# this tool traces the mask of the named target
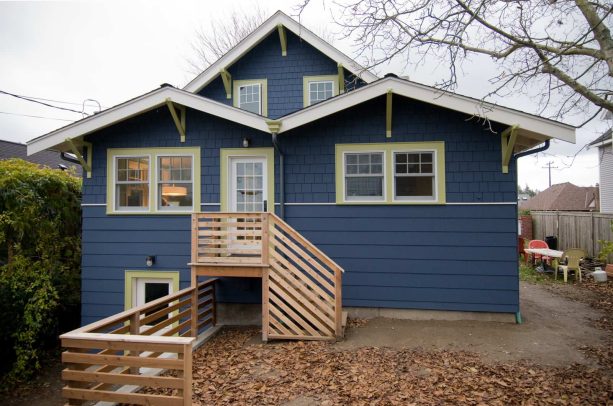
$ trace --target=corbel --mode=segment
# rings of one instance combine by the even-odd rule
[[[92,164],[92,144],[88,142],[82,142],[83,152],[78,149],[74,142],[71,138],[66,138],[65,141],[68,145],[71,152],[77,159],[86,173],[86,178],[91,178]],[[83,156],[83,153],[86,147],[87,149],[87,155],[86,160]]]
[[[386,138],[391,138],[392,136],[392,105],[393,91],[392,89],[388,89],[386,96]]]
[[[504,130],[501,135],[501,146],[502,172],[506,174],[509,172],[509,166],[510,160],[513,154],[514,149],[517,139],[517,130],[519,129],[519,125],[514,125]]]
[[[281,50],[282,57],[287,55],[287,42],[285,28],[282,24],[278,24],[277,27],[280,40]]]
[[[230,73],[225,69],[220,69],[220,73],[226,93],[227,100],[232,98],[232,78]]]
[[[180,142],[184,144],[186,137],[186,108],[183,106],[179,106],[178,105],[176,109],[174,104],[170,98],[166,98],[166,104],[170,112],[176,127],[180,135]],[[177,113],[178,108],[180,112],[180,118]]]

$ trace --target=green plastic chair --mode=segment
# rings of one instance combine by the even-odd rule
[[[554,278],[557,279],[558,270],[562,271],[564,276],[564,282],[567,283],[568,273],[570,271],[575,271],[575,279],[578,274],[579,281],[582,281],[581,269],[579,264],[581,259],[582,259],[586,256],[586,252],[582,249],[572,248],[565,251],[562,257],[562,261],[564,261],[566,265],[559,265],[556,269]]]

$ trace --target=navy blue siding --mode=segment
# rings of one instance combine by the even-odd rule
[[[277,118],[291,113],[303,108],[303,76],[334,75],[338,74],[337,63],[291,32],[287,29],[287,55],[282,57],[279,38],[276,30],[259,44],[228,68],[233,80],[262,79],[266,78],[268,87],[268,117]],[[227,99],[222,80],[219,76],[198,93],[203,96],[227,104],[233,104],[232,99]],[[364,84],[364,82],[346,71],[345,79],[348,90]]]
[[[499,137],[461,114],[394,96],[393,137],[385,139],[385,99],[380,98],[284,134],[279,138],[286,157],[286,200],[291,203],[329,203],[321,206],[289,205],[286,209],[287,221],[345,268],[343,295],[344,305],[402,308],[514,312],[518,310],[518,286],[516,240],[516,205],[469,205],[473,203],[516,202],[516,163],[511,161],[510,174],[501,174]],[[83,322],[87,323],[123,310],[124,270],[145,270],[146,255],[157,255],[157,261],[151,271],[172,270],[181,271],[181,288],[189,284],[190,235],[189,216],[106,216],[104,206],[85,206],[83,212]],[[334,146],[338,143],[397,142],[445,140],[447,201],[468,204],[436,206],[335,206]],[[254,147],[271,146],[270,135],[202,113],[188,110],[186,143],[182,145],[167,109],[161,108],[103,130],[88,138],[94,145],[92,179],[84,179],[83,200],[86,204],[106,204],[106,149],[113,148],[197,146],[202,148],[201,172],[202,210],[219,210],[219,148],[240,147],[243,137],[249,137]],[[220,301],[255,303],[261,301],[260,280],[227,279],[220,281]]]

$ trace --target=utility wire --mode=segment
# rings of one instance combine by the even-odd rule
[[[31,98],[15,94],[1,90],[0,89],[0,93],[4,94],[20,99],[40,104],[49,107],[81,114],[87,114],[82,111],[78,111],[73,109],[57,106],[50,104]]]
[[[18,116],[22,116],[26,117],[43,119],[54,120],[72,122],[76,121],[74,120],[64,119],[58,118],[48,117],[33,115],[29,115],[25,114],[8,112],[0,111],[0,114],[4,114]]]
[[[65,101],[50,99],[38,97],[26,96],[22,96],[31,99],[44,101],[70,105],[81,106],[84,104],[82,103],[81,103]],[[86,100],[87,101],[91,99]]]

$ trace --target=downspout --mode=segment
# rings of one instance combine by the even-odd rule
[[[526,156],[538,153],[544,151],[548,149],[550,145],[550,141],[549,139],[545,140],[545,141],[543,146],[533,149],[521,152],[513,155],[513,156],[516,160],[524,156]],[[522,313],[518,311],[515,315],[516,323],[518,324],[522,324],[523,322],[521,314]]]
[[[284,182],[284,155],[278,143],[278,135],[276,132],[272,132],[272,143],[275,150],[279,155],[279,199],[280,209],[279,213],[281,219],[285,220],[285,205]],[[273,207],[273,213],[274,211],[274,205]]]

